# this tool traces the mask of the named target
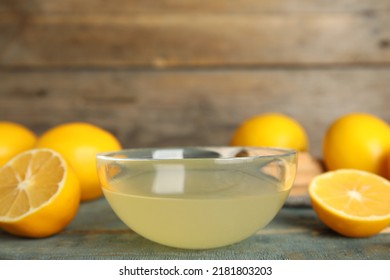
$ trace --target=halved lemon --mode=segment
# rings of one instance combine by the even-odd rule
[[[61,155],[54,151],[49,149],[32,149],[24,152],[18,155],[5,164],[0,170],[0,228],[14,235],[29,237],[44,237],[52,235],[61,231],[73,218],[77,212],[80,201],[80,189],[78,180],[72,169],[68,165]]]
[[[335,231],[342,235],[350,237],[367,237],[378,233],[390,225],[390,182],[384,178],[369,172],[351,169],[342,169],[334,171],[330,171],[317,176],[311,181],[309,188],[309,194],[313,208],[322,222]]]

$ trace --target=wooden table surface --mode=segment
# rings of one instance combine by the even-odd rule
[[[161,259],[218,259],[222,260],[235,259],[271,260],[276,259],[349,259],[390,259],[390,227],[374,237],[359,239],[353,239],[342,237],[329,230],[318,220],[310,207],[284,207],[276,217],[268,226],[249,238],[239,243],[217,249],[201,250],[188,250],[166,247],[144,239],[126,227],[114,214],[104,198],[95,201],[83,203],[74,221],[61,233],[49,238],[35,240],[31,239],[17,238],[0,231],[0,259],[118,259]]]

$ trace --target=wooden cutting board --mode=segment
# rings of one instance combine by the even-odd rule
[[[300,152],[298,156],[298,162],[296,178],[288,199],[286,203],[288,205],[310,205],[308,194],[308,187],[312,179],[316,176],[324,172],[325,170],[321,161],[313,157],[310,153],[306,152]]]

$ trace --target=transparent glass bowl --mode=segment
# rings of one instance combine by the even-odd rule
[[[293,184],[296,172],[297,153],[293,150],[270,148],[240,147],[180,147],[176,148],[155,148],[133,149],[97,154],[97,170],[104,194],[111,207],[120,219],[135,232],[148,239],[164,245],[181,248],[196,249],[214,248],[235,243],[247,238],[268,224],[276,215],[283,205]]]

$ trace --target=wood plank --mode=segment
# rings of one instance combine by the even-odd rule
[[[235,128],[245,119],[256,114],[269,111],[278,111],[289,115],[301,122],[308,132],[312,155],[320,157],[322,138],[329,124],[336,118],[348,112],[363,111],[375,114],[390,123],[390,89],[389,85],[390,69],[386,68],[352,69],[348,68],[310,70],[301,69],[235,70],[142,71],[125,70],[121,71],[1,71],[0,76],[0,119],[7,119],[23,123],[40,133],[52,126],[63,122],[80,120],[94,123],[108,129],[118,136],[125,147],[192,145],[228,145]]]
[[[360,0],[340,0],[330,3],[326,0],[265,0],[261,1],[253,0],[216,0],[212,1],[204,0],[188,0],[184,1],[170,0],[162,0],[158,1],[148,0],[114,0],[108,1],[100,0],[86,0],[82,1],[74,0],[63,1],[41,0],[28,1],[20,0],[4,0],[0,2],[0,12],[5,11],[15,11],[31,13],[138,13],[202,13],[206,12],[219,13],[243,13],[264,12],[268,13],[281,12],[343,12],[349,11],[370,12],[388,9],[390,6],[388,1],[384,0],[358,1]]]
[[[1,46],[0,67],[40,67],[57,68],[72,67],[154,67],[158,68],[177,67],[243,67],[305,65],[339,65],[390,64],[390,21],[389,10],[375,13],[313,13],[225,14],[221,13],[207,14],[137,14],[129,15],[91,14],[63,14],[31,15],[5,14],[0,21],[0,31],[14,33],[12,37],[6,36]],[[19,25],[17,32],[13,31]]]
[[[24,20],[22,18],[15,16],[17,15],[8,14],[9,13],[0,15],[0,53],[2,53],[8,46],[13,40],[19,36],[21,31],[24,24]],[[11,21],[15,22],[12,26],[8,23]]]

